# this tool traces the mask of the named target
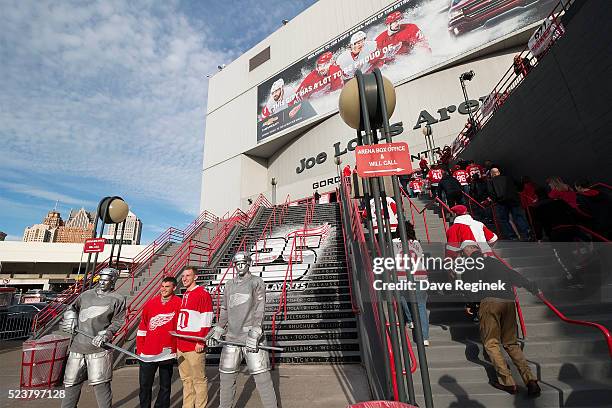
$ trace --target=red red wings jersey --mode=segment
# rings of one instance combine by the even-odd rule
[[[296,96],[299,100],[303,100],[316,97],[319,97],[342,88],[344,83],[342,77],[342,72],[338,66],[334,64],[332,64],[329,69],[328,76],[320,76],[316,69],[310,72],[302,81],[296,92]]]
[[[177,333],[187,335],[203,337],[207,334],[212,325],[213,316],[212,299],[209,293],[202,287],[199,286],[190,291],[186,291],[183,296],[177,324]],[[177,338],[177,349],[182,352],[194,351],[197,341]]]
[[[471,164],[466,167],[466,170],[471,178],[474,174],[478,174],[481,179],[485,174],[485,169],[481,165],[475,164]]]
[[[389,30],[386,30],[377,36],[376,40],[378,49],[380,49],[386,61],[387,62],[392,61],[398,54],[409,54],[414,49],[415,45],[421,46],[425,49],[430,50],[429,46],[420,29],[414,24],[401,24],[398,32],[389,34]]]
[[[171,348],[172,354],[163,359],[175,358],[176,354],[176,338],[169,333],[175,330],[181,305],[181,299],[177,296],[172,296],[166,303],[162,303],[161,296],[155,296],[146,303],[144,307],[138,328],[136,341],[137,353],[140,355],[149,357],[161,354],[164,348]]]
[[[462,185],[468,185],[469,175],[466,170],[457,170],[453,173],[453,177]]]
[[[432,169],[427,173],[427,178],[432,185],[437,185],[442,178],[443,174],[441,169]]]
[[[417,192],[421,192],[422,186],[422,182],[419,180],[413,180],[409,182],[409,187],[412,191]]]

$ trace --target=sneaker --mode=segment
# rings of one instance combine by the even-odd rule
[[[541,389],[538,384],[536,380],[532,380],[527,383],[527,393],[528,397],[534,398],[540,396],[541,392]]]
[[[430,344],[429,340],[424,340],[423,342],[424,346],[428,346],[426,347],[430,346]]]
[[[406,323],[408,328],[411,329],[415,328],[414,327],[414,326],[413,322],[410,322]]]
[[[518,393],[518,388],[516,385],[510,386],[503,385],[497,382],[491,382],[491,385],[496,388],[512,395],[514,395]]]

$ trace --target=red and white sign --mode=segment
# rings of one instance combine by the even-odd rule
[[[408,145],[404,142],[396,142],[392,143],[369,145],[355,147],[357,173],[361,177],[374,177],[407,174],[411,173],[412,169]]]
[[[84,247],[83,252],[86,253],[99,253],[104,251],[105,239],[103,238],[95,238],[91,239],[87,239],[84,244]]]
[[[559,22],[554,21],[549,18],[543,21],[541,25],[536,30],[528,41],[528,47],[534,56],[538,56],[548,49],[552,44],[555,41],[565,33],[564,26]]]

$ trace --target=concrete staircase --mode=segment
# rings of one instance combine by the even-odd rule
[[[477,323],[470,321],[464,313],[464,300],[439,293],[431,293],[428,302],[430,313],[430,336],[431,346],[426,349],[435,407],[612,407],[612,360],[601,332],[593,328],[569,324],[561,321],[545,304],[521,288],[518,292],[526,325],[527,338],[521,341],[527,358],[540,383],[542,394],[538,399],[527,399],[526,390],[514,366],[510,364],[520,389],[519,395],[511,396],[490,386],[487,382],[495,378],[495,372],[482,347]],[[585,285],[580,288],[569,287],[565,279],[565,271],[559,263],[555,250],[569,250],[560,245],[500,241],[493,249],[519,272],[529,279],[534,280],[556,307],[571,318],[596,322],[612,329],[612,287],[607,268],[584,269],[582,277]],[[422,229],[417,226],[417,236],[422,241],[425,252],[435,256],[444,256],[444,242],[427,244]],[[419,370],[413,376],[419,404],[424,404]],[[430,280],[447,281],[447,272],[430,270]],[[427,210],[427,222],[442,222],[434,210]]]
[[[355,316],[352,311],[338,204],[316,204],[310,228],[314,228],[327,224],[329,227],[320,239],[307,240],[303,262],[294,264],[293,281],[287,293],[287,318],[280,312],[276,318],[276,345],[284,348],[284,352],[274,354],[275,362],[293,364],[355,363],[360,361],[359,343]],[[253,273],[264,278],[267,286],[267,299],[264,329],[266,333],[268,344],[272,342],[272,319],[278,308],[287,263],[280,257],[274,261],[252,267]],[[287,211],[282,224],[274,228],[268,239],[267,250],[281,250],[273,247],[289,232],[304,228],[305,206],[290,206]],[[240,241],[237,236],[215,271],[204,271],[199,280],[205,285],[217,280],[225,270]],[[256,240],[259,236],[271,210],[266,210],[268,215],[263,217],[261,222],[252,228],[247,228],[241,236],[247,235],[252,251]],[[206,361],[214,364],[218,363],[220,348],[209,350]],[[290,249],[292,240],[288,239],[287,244]],[[260,241],[258,249],[263,247]]]

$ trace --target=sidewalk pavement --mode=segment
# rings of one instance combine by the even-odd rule
[[[347,365],[281,365],[271,372],[279,400],[279,408],[302,408],[306,406],[310,408],[340,408],[356,402],[369,400],[369,390],[365,370],[358,364]],[[48,408],[60,406],[60,399],[19,400],[8,399],[8,389],[19,389],[21,358],[21,343],[17,342],[0,343],[0,407],[21,408]],[[115,371],[112,384],[113,394],[113,407],[122,407],[135,408],[139,406],[138,395],[138,366],[130,366]],[[238,387],[236,407],[258,408],[262,407],[254,381],[244,366],[238,378]],[[219,374],[216,366],[206,367],[209,384],[209,407],[218,407],[219,402],[218,398]],[[175,367],[172,387],[171,408],[180,408],[182,403],[182,387],[177,368]],[[79,407],[97,407],[95,397],[90,386],[84,384]],[[157,383],[152,393],[157,394]]]

